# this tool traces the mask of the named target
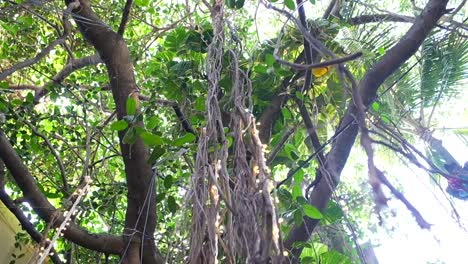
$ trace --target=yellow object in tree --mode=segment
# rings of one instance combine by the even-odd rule
[[[329,70],[329,67],[322,67],[320,68],[313,68],[312,70],[312,74],[317,78],[321,77],[326,74]]]

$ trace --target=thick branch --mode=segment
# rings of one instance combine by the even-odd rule
[[[127,0],[124,8],[121,22],[117,33],[122,36],[123,36],[125,29],[126,25],[128,22],[132,6],[133,2],[133,0]]]
[[[347,22],[352,25],[359,25],[368,23],[383,22],[399,22],[410,23],[414,22],[415,18],[407,16],[400,15],[386,14],[375,14],[371,15],[363,15],[351,18],[348,19]]]
[[[65,43],[66,36],[63,36],[49,44],[46,48],[41,51],[33,58],[27,59],[11,67],[0,73],[0,81],[4,79],[15,72],[19,70],[32,65],[36,63],[52,51],[57,45]]]
[[[21,189],[26,200],[40,217],[47,222],[50,222],[54,214],[57,210],[46,198],[37,186],[32,176],[2,131],[0,131],[0,157],[16,182],[19,188]],[[118,254],[122,251],[124,244],[122,239],[118,237],[105,234],[91,234],[72,223],[69,228],[64,232],[64,236],[75,243],[89,249],[107,253]],[[59,225],[63,220],[61,213],[56,222]]]
[[[60,44],[64,44],[67,37],[69,33],[69,28],[68,15],[72,9],[76,7],[76,3],[74,1],[70,1],[67,5],[67,9],[63,12],[64,14],[62,18],[63,25],[64,29],[63,34],[56,40],[49,44],[46,48],[41,51],[33,58],[28,59],[19,63],[4,71],[0,75],[0,81],[4,79],[18,70],[19,70],[32,65],[36,63],[51,52],[55,47]]]
[[[0,199],[10,211],[18,220],[23,228],[31,237],[36,243],[40,243],[43,239],[43,235],[38,231],[36,229],[23,212],[8,195],[3,188],[0,191]],[[53,254],[49,257],[52,259],[53,263],[58,264],[62,263],[58,255],[54,249],[50,250]]]
[[[362,99],[364,106],[369,106],[375,98],[379,86],[409,58],[416,52],[423,41],[435,26],[438,20],[446,11],[447,0],[431,0],[421,14],[415,21],[413,25],[398,43],[385,54],[366,74],[359,84],[359,93]],[[356,106],[351,102],[347,111],[341,121],[338,130],[347,127],[345,131],[336,140],[327,156],[326,169],[333,179],[324,176],[314,189],[311,195],[310,200],[311,204],[318,208],[319,210],[324,211],[339,180],[340,176],[356,138],[358,131],[358,126],[355,122],[355,117],[358,114]],[[305,241],[309,239],[310,233],[318,223],[318,220],[306,218],[301,226],[293,228],[285,244],[286,247],[292,251],[294,261],[297,261],[302,249],[292,248],[293,242]]]
[[[36,90],[35,97],[35,102],[37,102],[44,96],[49,92],[46,88],[55,84],[61,84],[65,78],[75,71],[90,65],[95,65],[102,62],[102,61],[98,53],[93,55],[74,60],[69,63],[58,73],[53,77],[52,81],[48,83]]]
[[[120,131],[119,134],[121,151],[124,163],[128,189],[125,225],[125,234],[128,245],[122,257],[124,263],[132,263],[132,261],[140,260],[144,263],[161,263],[162,261],[156,250],[153,237],[157,220],[156,215],[155,193],[153,181],[154,181],[151,165],[147,162],[149,155],[148,149],[139,136],[132,145],[122,142],[126,131]],[[74,10],[75,21],[84,37],[93,45],[105,63],[107,69],[118,118],[121,119],[127,115],[126,102],[130,98],[136,103],[136,114],[140,113],[139,91],[135,82],[133,67],[128,48],[123,38],[100,20],[100,19],[93,11],[88,0],[80,0],[80,7]],[[143,126],[142,122],[137,122],[136,126]],[[69,4],[71,0],[64,1]]]

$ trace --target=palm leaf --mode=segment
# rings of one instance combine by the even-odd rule
[[[428,107],[436,105],[442,99],[447,99],[458,94],[461,90],[459,85],[461,81],[467,78],[468,72],[468,40],[458,37],[452,33],[446,40],[437,45],[438,40],[436,36],[423,42],[421,70],[420,90],[423,106]]]

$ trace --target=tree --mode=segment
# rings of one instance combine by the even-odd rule
[[[449,71],[453,86],[466,75],[466,57],[465,25],[455,19],[464,2],[454,9],[447,9],[445,0],[430,0],[423,9],[413,6],[417,16],[402,16],[391,13],[368,13],[375,5],[358,2],[331,1],[321,19],[308,19],[302,2],[285,1],[284,6],[261,1],[269,11],[286,19],[285,28],[269,41],[258,43],[252,39],[252,21],[249,16],[243,0],[185,3],[153,3],[149,1],[99,2],[65,0],[64,4],[54,1],[6,1],[2,10],[2,53],[0,110],[4,119],[0,134],[0,157],[4,164],[0,197],[20,221],[23,227],[40,246],[47,247],[54,232],[65,235],[55,248],[70,264],[75,257],[86,262],[120,259],[122,263],[151,263],[178,262],[205,263],[246,261],[252,263],[314,261],[314,257],[301,254],[319,222],[326,223],[332,217],[333,195],[358,134],[368,157],[369,182],[377,205],[382,206],[386,201],[381,185],[385,186],[411,210],[422,228],[430,228],[428,223],[373,163],[373,144],[381,143],[416,163],[415,153],[419,153],[398,131],[392,120],[399,115],[390,109],[391,101],[382,101],[392,79],[406,77],[404,71],[413,63],[424,70],[429,61],[447,57],[446,53],[426,54],[450,41],[459,41],[458,51],[465,55],[452,58],[456,68],[439,68],[435,72]],[[465,174],[447,171],[427,158],[428,170],[462,184],[461,191],[467,191]],[[409,30],[394,39],[386,35],[386,22],[409,23]],[[422,108],[432,106],[454,93],[442,91],[426,96]],[[405,96],[419,93],[410,87],[391,91]],[[345,255],[328,251],[328,262],[337,257],[350,261]],[[83,215],[70,217],[63,210],[74,208]],[[339,38],[345,32],[360,34],[356,39]],[[59,226],[66,220],[71,222],[65,230]],[[385,133],[378,142],[371,135]],[[90,192],[82,202],[82,188]],[[422,77],[443,78],[423,72]],[[331,127],[336,130],[332,137],[326,136]],[[64,261],[54,255],[55,264]],[[298,6],[298,19],[292,14]],[[435,27],[439,35],[433,39]]]

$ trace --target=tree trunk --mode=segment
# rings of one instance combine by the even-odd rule
[[[149,155],[148,149],[139,137],[134,144],[127,144],[122,141],[126,131],[120,131],[119,134],[121,150],[125,166],[125,170],[128,189],[127,198],[127,207],[125,223],[124,239],[126,243],[126,248],[122,253],[123,263],[140,263],[141,259],[145,263],[159,263],[163,262],[156,249],[153,236],[156,224],[155,185],[151,165],[147,162]],[[135,82],[132,64],[128,48],[123,38],[104,23],[100,19],[92,10],[88,0],[80,0],[80,6],[73,11],[75,20],[82,34],[94,47],[100,55],[107,68],[111,88],[116,107],[118,120],[127,115],[126,102],[129,97],[133,97],[137,106],[136,116],[140,113],[139,108],[138,89]],[[142,122],[137,122],[135,126],[143,126]],[[65,0],[67,5],[73,1]]]
[[[447,11],[445,8],[447,4],[448,0],[430,0],[419,17],[417,17],[413,25],[397,44],[393,47],[368,71],[359,84],[359,94],[365,107],[369,106],[377,96],[377,91],[380,85],[406,61],[416,52],[421,44],[439,20]],[[359,129],[354,117],[358,115],[358,109],[352,100],[346,113],[340,122],[337,132],[341,132],[339,137],[335,140],[330,151],[327,156],[325,169],[332,178],[322,177],[321,181],[316,185],[310,197],[309,202],[321,211],[325,210],[333,192],[340,179],[340,176],[356,138]],[[292,252],[292,260],[297,263],[303,248],[293,248],[294,243],[308,240],[313,230],[320,221],[306,217],[303,224],[292,229],[284,246]]]

